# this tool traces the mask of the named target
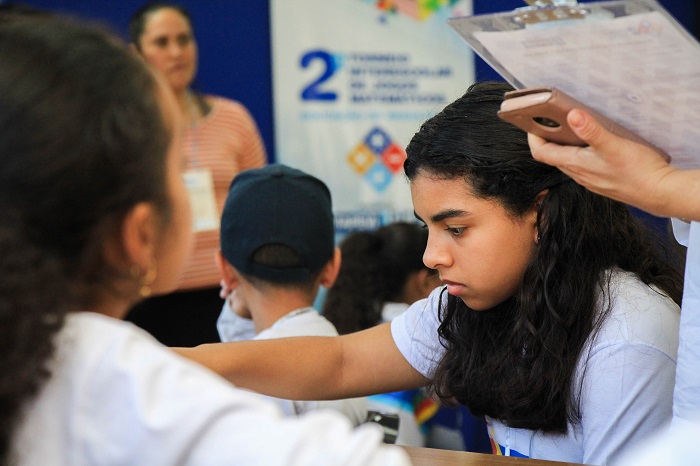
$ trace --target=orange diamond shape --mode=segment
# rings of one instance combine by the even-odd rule
[[[359,174],[364,174],[376,161],[376,155],[364,144],[359,144],[355,149],[348,154],[347,160],[351,167]]]

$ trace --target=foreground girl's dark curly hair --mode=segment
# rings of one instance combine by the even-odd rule
[[[170,139],[156,96],[156,81],[143,64],[121,43],[102,32],[43,15],[5,16],[11,13],[0,14],[0,465],[12,462],[12,440],[23,411],[49,377],[55,337],[69,311],[89,310],[99,294],[125,292],[113,286],[125,273],[105,267],[103,247],[114,236],[126,212],[139,202],[152,202],[168,219],[169,205],[165,183],[165,157]]]

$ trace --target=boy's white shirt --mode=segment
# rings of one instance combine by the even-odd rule
[[[253,320],[241,317],[233,311],[227,298],[217,321],[217,328],[222,342],[270,339],[299,336],[337,336],[338,332],[332,324],[312,307],[298,309],[289,313],[281,318],[270,327],[256,334]],[[363,423],[367,417],[367,401],[365,397],[326,401],[297,401],[268,397],[279,405],[286,415],[296,415],[319,409],[331,409],[341,412],[355,425]]]

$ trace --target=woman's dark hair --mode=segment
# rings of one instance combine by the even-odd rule
[[[471,86],[466,94],[424,123],[408,145],[405,171],[409,180],[422,175],[440,179],[463,179],[479,198],[498,200],[511,215],[520,216],[533,207],[538,194],[546,190],[537,218],[540,239],[533,258],[526,268],[519,291],[514,296],[490,310],[474,312],[459,298],[450,295],[440,310],[439,336],[446,352],[435,373],[432,387],[443,400],[454,397],[477,415],[485,415],[501,420],[511,427],[556,432],[567,432],[567,423],[580,423],[580,385],[583,375],[575,373],[578,360],[585,357],[585,343],[597,330],[610,309],[609,271],[616,268],[635,273],[643,283],[657,287],[679,304],[682,292],[682,277],[665,255],[671,251],[661,248],[649,229],[633,216],[625,205],[590,192],[553,167],[532,159],[525,132],[497,118],[504,92],[513,89],[502,83],[480,83]],[[597,304],[602,297],[608,298],[601,313]]]
[[[362,231],[349,234],[340,244],[342,255],[341,267],[336,281],[328,291],[324,301],[323,315],[334,324],[340,334],[346,334],[372,327],[381,323],[383,305],[388,302],[400,302],[404,287],[411,273],[427,268],[423,263],[422,258],[427,242],[427,231],[415,223],[397,222],[372,231]]]
[[[167,221],[170,205],[165,183],[165,158],[171,137],[159,104],[156,82],[143,63],[115,38],[97,29],[56,18],[27,19],[0,22],[0,277],[0,464],[10,463],[12,439],[26,404],[36,395],[50,374],[49,360],[54,352],[54,339],[69,311],[90,310],[101,294],[127,292],[118,280],[122,280],[137,292],[139,284],[132,284],[127,270],[115,270],[106,266],[103,251],[105,241],[116,236],[126,213],[138,202],[152,202]]]
[[[131,16],[128,27],[129,41],[139,50],[141,46],[140,41],[145,29],[146,23],[150,15],[162,9],[172,9],[178,11],[188,22],[192,28],[192,19],[190,14],[183,6],[176,3],[164,1],[153,1],[144,4],[136,11]]]

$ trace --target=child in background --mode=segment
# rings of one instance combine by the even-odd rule
[[[340,247],[343,259],[337,280],[327,292],[323,307],[323,315],[331,321],[341,334],[356,332],[391,320],[405,311],[409,305],[428,296],[431,291],[441,284],[437,272],[425,266],[422,259],[427,243],[428,232],[415,223],[397,222],[372,231],[360,231],[351,233],[342,240]]]
[[[336,328],[312,307],[320,286],[329,287],[335,281],[341,262],[340,251],[334,247],[334,227],[330,192],[322,181],[299,170],[279,164],[242,172],[232,181],[221,219],[221,250],[217,257],[225,288],[231,290],[217,323],[220,336],[223,342],[296,336],[338,336]],[[367,420],[366,398],[358,398],[327,401],[293,401],[285,399],[275,399],[287,415],[302,414],[311,410],[326,408],[337,410],[349,418],[355,426]]]
[[[323,315],[334,324],[341,335],[366,329],[391,320],[404,312],[413,303],[425,298],[437,287],[441,285],[437,272],[425,266],[423,259],[429,233],[417,223],[407,222],[395,222],[371,231],[360,231],[351,233],[343,239],[339,246],[343,257],[338,277],[326,295],[323,308]],[[472,415],[464,406],[442,407],[423,388],[368,396],[369,409],[380,412],[399,413],[400,423],[396,444],[403,445],[484,452],[490,449],[484,421]]]

